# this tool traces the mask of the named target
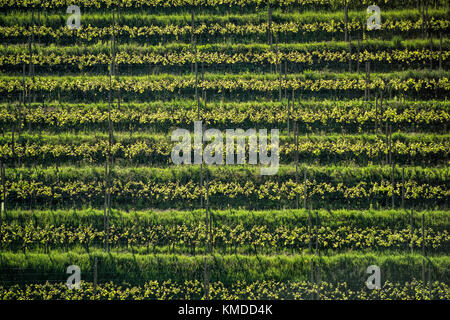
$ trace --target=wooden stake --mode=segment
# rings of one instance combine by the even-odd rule
[[[210,175],[206,174],[206,211],[205,209],[206,217],[207,237],[207,250],[210,254],[212,251],[212,241],[211,224],[211,220],[209,206],[209,176]]]
[[[429,288],[429,298],[431,301],[432,297],[432,288],[431,271],[431,263],[429,260],[428,267],[428,272]]]
[[[392,163],[392,173],[391,182],[393,190],[392,195],[392,209],[395,209],[394,201],[395,199],[395,192],[394,194],[395,188],[395,181],[394,177],[395,165],[396,164]]]
[[[290,100],[288,100],[287,105],[287,134],[289,138],[290,136]]]
[[[383,112],[383,90],[380,90],[380,102],[379,111],[380,117],[380,121],[379,128],[380,126],[380,131],[382,131],[381,116],[382,118]]]
[[[114,56],[114,60],[115,68],[114,72],[115,74],[116,80],[119,84],[119,77],[120,77],[119,72],[119,64],[116,64],[115,61],[116,44],[115,29],[115,11],[113,11],[113,45],[114,51],[113,49]],[[117,106],[119,110],[120,108],[121,98],[121,94],[120,85],[119,85],[117,91]]]
[[[109,247],[109,243],[110,225],[111,205],[111,192],[110,188],[112,187],[111,177],[112,165],[112,158],[110,149],[109,148],[108,166],[107,179],[108,179],[107,200],[107,205],[108,207],[106,219],[107,224],[107,230],[106,228],[107,233],[108,245],[107,252],[109,253],[110,248]]]
[[[27,89],[26,85],[25,80],[26,69],[25,62],[23,62],[22,79],[22,85],[23,89],[22,100],[25,110],[27,110],[26,105]]]
[[[375,105],[376,109],[375,116],[375,135],[378,131],[378,96],[379,95],[375,94]]]
[[[348,5],[346,0],[345,5],[344,11],[345,15],[344,25],[345,33],[345,40],[347,43],[348,39]]]
[[[371,64],[370,61],[367,62],[368,66],[368,71],[367,78],[368,76],[367,91],[367,99],[370,100],[370,82],[371,82],[370,78],[371,68],[370,69]]]
[[[107,218],[108,198],[108,187],[109,189],[108,182],[108,178],[107,180],[108,174],[108,156],[106,156],[105,159],[105,189],[104,208],[104,220],[105,240],[105,249],[108,253],[109,249],[109,241],[107,229],[108,229]]]
[[[5,211],[6,190],[5,183],[5,170],[3,162],[0,162],[0,171],[2,186],[2,194],[0,206],[0,236],[2,233],[2,212]]]
[[[367,62],[365,62],[365,86],[364,97],[365,101],[368,101],[368,97],[367,93],[368,87],[367,75],[368,71]]]
[[[272,9],[269,2],[268,3],[268,43],[271,47],[272,50],[272,32],[271,27],[272,29]]]
[[[38,30],[40,30],[41,24],[40,11],[38,11]],[[41,44],[40,37],[40,33],[38,33],[38,42],[39,46]]]
[[[411,209],[410,222],[410,243],[411,253],[413,253],[413,232],[414,228],[413,223],[413,208]]]
[[[311,286],[313,289],[314,279],[314,264],[313,257],[311,257],[310,264],[310,278]],[[311,296],[311,300],[315,299],[314,298],[314,295],[312,291]]]
[[[309,250],[311,254],[312,252],[312,235],[311,228],[312,230],[311,225],[311,204],[310,204],[308,212],[308,230],[310,241],[309,246]]]
[[[211,228],[211,219],[209,209],[209,175],[207,170],[206,179],[206,205],[205,216],[206,228],[207,236],[205,244],[206,244],[205,249],[205,266],[204,270],[205,274],[205,299],[208,300],[209,298],[209,268],[207,262],[207,254],[211,254],[212,252],[212,243],[211,239],[212,235]]]
[[[210,253],[212,254],[214,247],[213,236],[213,213],[208,209],[209,213],[209,220],[210,218],[209,224],[209,228],[210,242],[211,246]],[[207,193],[209,199],[209,184],[208,186]],[[208,208],[209,208],[209,202],[208,204]]]
[[[306,204],[307,200],[307,192],[306,177],[307,173],[306,171],[306,167],[304,170],[304,193],[305,191],[304,198],[304,207],[306,210],[307,206]]]
[[[433,34],[430,30],[429,35],[430,52],[433,52]],[[434,69],[433,68],[433,58],[431,55],[430,60],[430,70]]]
[[[114,42],[115,44],[114,35],[114,31],[112,35],[111,48],[111,60],[109,76],[109,81],[108,104],[108,134],[109,132],[108,146],[105,172],[107,181],[106,186],[105,205],[107,206],[106,219],[106,250],[109,254],[110,249],[109,242],[110,225],[109,220],[111,212],[111,198],[110,187],[112,186],[111,182],[112,160],[111,150],[113,141],[113,129],[111,117],[112,91],[112,78],[115,68],[115,55]],[[114,13],[113,18],[114,20]]]
[[[319,224],[318,213],[316,210],[316,217],[315,234],[315,238],[316,242],[315,247],[315,254],[317,254],[319,249],[318,244],[319,240],[318,242],[318,226]]]
[[[205,300],[209,300],[209,267],[207,262],[207,258],[205,255],[204,262],[204,284]]]
[[[31,49],[31,47],[35,48],[35,42],[34,44],[35,39],[34,30],[35,23],[34,18],[34,10],[32,10],[32,28],[31,37],[30,56],[30,76],[31,74],[33,84],[34,84],[35,76],[35,68],[34,64],[32,60],[33,56]],[[37,102],[35,100],[35,91],[32,91],[33,102]]]
[[[442,71],[442,34],[440,31],[440,44],[439,59],[439,70]]]
[[[204,87],[202,85],[202,95],[201,99],[203,100],[203,109],[205,113],[206,111],[206,93]],[[201,69],[201,81],[203,84],[204,80],[204,63],[202,60]],[[206,122],[206,119],[205,120]]]
[[[295,159],[296,175],[295,174],[296,187],[298,184],[298,143],[298,124],[296,120],[294,123],[294,130],[296,147],[295,154]],[[299,196],[297,191],[296,194],[296,209],[299,209]]]
[[[12,157],[13,163],[14,165],[16,160],[15,149],[15,127],[13,124],[12,128],[11,145],[12,153]]]
[[[281,63],[279,59],[278,52],[278,35],[275,36],[276,44],[276,62],[277,66],[279,69],[279,100],[281,103],[282,99],[282,76]]]
[[[28,42],[29,50],[29,73],[28,71],[29,77],[31,77],[32,69],[31,62],[32,64],[32,50],[31,39],[31,35]],[[28,103],[30,106],[31,102],[31,97],[32,87],[30,87],[28,94]]]
[[[270,47],[271,52],[273,52],[273,48],[272,33],[272,11],[269,1],[268,4],[268,40]],[[273,71],[273,67],[271,62],[270,64],[270,73],[274,72]]]
[[[425,288],[425,259],[426,258],[422,257],[422,283],[424,290]]]
[[[389,124],[389,163],[392,164],[392,126],[393,125]]]
[[[426,255],[425,246],[426,245],[425,242],[425,216],[423,212],[422,215],[422,255],[424,256]]]
[[[358,37],[357,44],[357,73],[360,73],[360,64],[359,60],[360,56],[360,40]]]
[[[423,212],[422,215],[422,280],[423,286],[425,283],[425,254],[426,256],[425,247],[425,216]]]
[[[404,176],[405,170],[406,169],[402,168],[402,209],[404,209],[404,205],[405,193],[405,181]]]
[[[286,100],[287,98],[287,61],[285,57],[285,64],[284,62],[285,69],[284,76],[285,76],[284,78],[285,82],[284,97]]]
[[[194,55],[196,56],[196,52],[194,50],[195,26],[194,10],[192,8],[191,15],[191,48]],[[192,63],[191,66],[191,73],[194,73],[194,63]]]
[[[107,229],[108,247],[107,251],[109,254],[110,249],[109,245],[110,229],[110,225],[111,205],[111,192],[109,187],[108,192],[107,194],[108,196],[107,200],[108,202],[108,208],[106,220],[107,220]],[[112,163],[111,156],[110,158],[109,156],[110,160],[108,171],[108,184],[110,188],[111,186],[112,187],[111,179]]]
[[[349,72],[352,72],[352,51],[351,42],[352,40],[350,35],[348,44],[349,52],[349,57],[348,61],[349,65]]]
[[[422,21],[421,30],[422,28],[422,39],[425,39],[425,19],[424,10],[424,5],[422,5],[421,10],[419,6],[419,10],[421,11]]]
[[[194,56],[195,62],[194,60],[195,72],[195,98],[197,105],[197,118],[200,119],[200,105],[198,91],[198,70],[197,55],[197,51],[196,42],[194,42]]]
[[[204,204],[203,197],[203,159],[203,140],[202,138],[200,154],[201,158],[200,169],[200,188],[201,192],[200,197],[200,208],[203,208]],[[206,124],[202,124],[202,132],[205,132],[206,130]]]
[[[194,60],[195,82],[195,100],[197,104],[197,120],[201,122],[200,111],[200,104],[198,92],[198,73],[197,50],[195,38],[193,38],[194,53],[194,57],[195,61]],[[201,150],[200,152],[202,157],[202,160],[200,164],[200,188],[202,191],[203,185],[203,151]],[[200,199],[200,207],[203,208],[203,192],[201,192]],[[204,129],[202,123],[202,131]],[[194,19],[193,16],[193,12],[192,15],[192,19]],[[203,141],[202,143],[202,148],[203,150]],[[203,77],[203,72],[202,74],[202,79]]]
[[[317,288],[317,300],[320,300],[320,282],[321,284],[320,275],[320,264],[317,264],[316,280]]]
[[[19,97],[18,115],[17,127],[18,131],[18,139],[19,141],[21,136],[22,122],[22,101],[20,97]],[[20,157],[18,157],[19,163],[19,167],[20,165]],[[18,95],[20,96],[20,94]]]
[[[388,126],[388,121],[386,121],[386,164],[389,164],[389,143]]]
[[[97,266],[97,257],[94,257],[94,270],[93,270],[94,272],[93,279],[94,277],[93,282],[93,287],[94,295],[96,294],[97,280],[98,282],[97,275],[97,271],[98,273]]]
[[[429,20],[428,10],[429,4],[427,0],[425,3],[425,36],[428,36],[429,32],[429,25],[428,18]]]

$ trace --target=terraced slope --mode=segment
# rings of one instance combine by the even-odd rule
[[[436,1],[420,8],[415,1],[385,0],[381,5],[381,29],[368,31],[366,10],[371,1],[313,0],[264,1],[258,0],[76,1],[81,11],[81,29],[68,29],[66,10],[71,0],[0,1],[0,161],[4,169],[1,176],[0,265],[0,299],[438,299],[450,299],[450,215],[448,210],[450,145],[449,62],[450,54],[448,1]],[[279,169],[274,176],[261,176],[260,165],[173,165],[171,133],[179,127],[193,133],[194,121],[201,121],[209,129],[279,129]],[[369,290],[365,283],[369,265],[379,265],[382,276],[382,290]],[[83,282],[80,290],[69,290],[65,285],[69,265],[80,266]]]

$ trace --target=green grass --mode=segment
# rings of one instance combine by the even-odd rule
[[[363,228],[374,226],[381,228],[402,229],[410,227],[410,214],[404,210],[331,210],[320,209],[313,211],[314,219],[316,211],[320,219],[320,225],[327,227],[349,226]],[[49,225],[76,227],[82,225],[89,225],[102,230],[104,221],[104,211],[95,209],[71,210],[31,210],[9,210],[3,213],[3,221],[7,224],[18,224],[23,226],[30,222],[42,227]],[[265,211],[237,209],[219,210],[212,209],[215,226],[242,224],[246,228],[250,228],[254,225],[264,225],[273,230],[280,226],[292,227],[308,225],[308,211],[304,209],[267,210]],[[205,217],[205,210],[196,209],[189,211],[170,210],[126,211],[113,208],[110,222],[119,227],[129,226],[137,223],[143,227],[147,225],[163,225],[194,224],[199,221],[203,221]],[[450,230],[450,223],[447,210],[431,210],[429,211],[414,211],[414,227],[420,229],[422,216],[425,216],[426,227],[436,230]]]
[[[347,282],[353,286],[360,287],[367,278],[366,268],[371,265],[378,265],[383,273],[383,279],[391,281],[409,282],[420,277],[423,257],[416,254],[388,255],[351,253],[331,256],[313,256],[309,255],[287,256],[265,256],[215,255],[209,258],[210,281],[220,281],[227,285],[244,280],[248,282],[265,280],[286,281],[308,281],[310,276],[310,261],[314,258],[316,265],[320,265],[321,280],[328,282]],[[62,253],[58,254],[26,254],[6,252],[0,253],[0,281],[10,280],[14,276],[17,283],[49,280],[47,274],[51,274],[53,279],[67,280],[66,268],[70,265],[77,265],[82,269],[83,280],[90,281],[94,257],[98,256],[98,275],[103,281],[124,282],[136,284],[151,280],[181,282],[194,279],[202,279],[204,271],[204,257],[200,256],[193,257],[178,255],[142,255],[106,253],[99,251],[89,254]],[[450,259],[447,255],[439,257],[426,257],[432,265],[432,278],[447,283],[450,279]]]
[[[450,71],[426,70],[416,70],[400,71],[384,73],[371,73],[371,80],[381,79],[386,81],[390,80],[427,79],[440,79],[450,77]],[[287,80],[294,79],[298,81],[311,80],[351,80],[364,79],[365,75],[363,73],[351,72],[338,72],[304,70],[304,72],[297,74],[287,74]],[[209,72],[204,72],[204,81],[233,80],[241,79],[244,80],[279,80],[279,73],[270,73],[262,74],[246,72],[239,74],[228,74]],[[137,82],[147,81],[168,80],[191,79],[195,79],[195,74],[176,75],[166,74],[154,74],[142,76],[121,76],[119,81],[133,80]],[[36,80],[41,79],[57,81],[84,81],[88,80],[99,81],[103,81],[110,77],[104,75],[90,76],[83,75],[75,76],[65,76],[47,75],[44,77],[36,77]],[[0,82],[16,82],[21,83],[23,76],[11,76],[4,74],[0,74]]]
[[[134,13],[132,8],[124,12],[120,12],[116,19],[118,25],[146,26],[151,25],[165,25],[170,24],[181,25],[190,24],[191,20],[191,13],[187,11],[170,13],[166,12],[155,12],[155,10],[140,10]],[[207,10],[197,10],[195,17],[197,23],[211,24],[212,23],[260,23],[267,22],[267,10],[261,10],[251,13],[244,12],[238,13],[213,14]],[[274,21],[283,22],[296,21],[306,23],[323,22],[327,22],[331,20],[344,20],[344,15],[343,10],[333,12],[327,11],[296,11],[295,9],[285,13],[278,9],[274,9],[272,13]],[[0,14],[0,25],[5,26],[12,26],[19,25],[23,26],[32,25],[32,19],[30,11],[9,11],[8,15],[4,14]],[[83,14],[83,24],[95,26],[108,26],[112,24],[112,14],[108,12],[98,11],[88,11]],[[398,10],[390,10],[383,12],[383,18],[387,20],[418,20],[421,16],[417,9],[402,9]],[[47,26],[57,27],[65,24],[68,14],[62,13],[50,12],[45,16],[41,14],[41,24]],[[444,8],[438,9],[430,8],[428,14],[435,19],[447,19],[447,13]],[[366,13],[362,10],[359,11],[349,10],[348,14],[350,20],[366,21]]]
[[[388,51],[397,49],[418,50],[430,49],[439,51],[440,45],[439,39],[433,39],[433,41],[417,39],[411,40],[401,40],[399,41],[389,40],[367,39],[364,43],[360,50],[367,50],[374,54],[378,51]],[[76,45],[66,46],[61,46],[53,44],[46,46],[36,46],[32,48],[32,53],[46,55],[52,54],[59,55],[92,55],[105,54],[109,55],[111,49],[109,45],[102,42],[98,42],[83,46]],[[116,46],[116,54],[123,53],[146,54],[151,53],[162,54],[166,54],[174,52],[192,52],[192,48],[191,44],[176,42],[171,42],[155,46],[139,42],[120,44]],[[270,45],[263,43],[240,44],[232,43],[215,43],[213,44],[201,44],[197,45],[198,52],[225,53],[235,54],[238,53],[260,53],[272,51]],[[342,41],[323,41],[321,42],[293,43],[279,43],[278,48],[279,52],[296,52],[305,53],[313,51],[328,51],[333,52],[348,51],[349,43]],[[29,54],[28,44],[12,45],[0,45],[0,55],[8,55]],[[442,48],[445,52],[450,50],[450,39],[444,38],[442,42]],[[356,43],[353,43],[353,49],[356,53]]]

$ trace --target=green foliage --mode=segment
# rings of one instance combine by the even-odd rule
[[[259,281],[253,282],[241,281],[226,287],[222,282],[212,282],[210,287],[209,298],[213,300],[268,300],[272,299],[303,300],[315,298],[318,291],[320,300],[427,300],[431,299],[448,300],[450,296],[450,289],[446,283],[435,281],[431,284],[431,291],[427,283],[423,284],[419,281],[414,280],[406,284],[385,282],[381,290],[369,290],[364,287],[353,292],[345,282],[336,284],[323,282],[318,286],[305,281],[296,282]],[[132,286],[126,283],[118,285],[111,282],[98,285],[94,288],[93,283],[82,281],[80,290],[69,290],[64,284],[58,283],[30,284],[23,286],[15,285],[11,287],[0,287],[0,300],[105,300],[169,300],[176,299],[195,300],[204,298],[204,284],[197,280],[176,283],[169,281],[151,281],[139,286]]]
[[[351,135],[333,134],[325,135],[319,134],[299,136],[298,151],[300,161],[311,164],[336,164],[346,165],[350,164],[369,165],[374,162],[383,164],[386,156],[390,150],[398,165],[440,165],[447,164],[450,152],[448,134],[441,135],[435,134],[416,134],[394,133],[392,137],[392,143],[390,147],[384,134],[357,134]],[[72,133],[68,132],[57,134],[41,132],[37,134],[33,133],[24,133],[19,137],[15,134],[16,144],[11,144],[12,134],[9,133],[0,138],[0,158],[12,164],[15,158],[26,164],[88,164],[104,164],[108,143],[108,134],[100,131],[95,131],[91,133]],[[171,136],[163,133],[139,132],[132,135],[122,132],[114,134],[114,139],[111,146],[111,154],[116,160],[118,165],[134,165],[138,164],[153,165],[172,165],[171,152],[176,143],[171,141]],[[294,163],[297,148],[292,134],[279,136],[279,144],[280,164]],[[223,141],[223,156],[226,156],[226,141]],[[248,143],[246,143],[246,154],[248,154]],[[191,132],[193,137],[193,128],[188,128]],[[192,142],[191,151],[195,147]]]

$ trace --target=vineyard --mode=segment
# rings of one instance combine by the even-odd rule
[[[446,0],[379,0],[217,0],[0,0],[0,300],[279,300],[450,300],[450,215],[448,211],[450,150],[450,38],[450,3]],[[191,142],[181,153],[189,158],[199,152],[194,129],[201,120],[201,163],[176,165],[172,154],[180,143],[172,135],[181,128]],[[259,162],[252,162],[251,136],[244,137],[243,150],[224,134],[230,129],[256,133]],[[209,130],[220,131],[222,164],[203,162],[207,154],[217,156],[217,142],[205,138]],[[266,137],[266,157],[279,155],[275,175],[265,175],[261,144]],[[82,272],[79,287],[70,288],[68,268],[75,266]],[[370,267],[380,268],[380,285],[371,288],[368,279]],[[381,19],[375,28],[369,24],[375,13],[367,7],[378,5]]]

